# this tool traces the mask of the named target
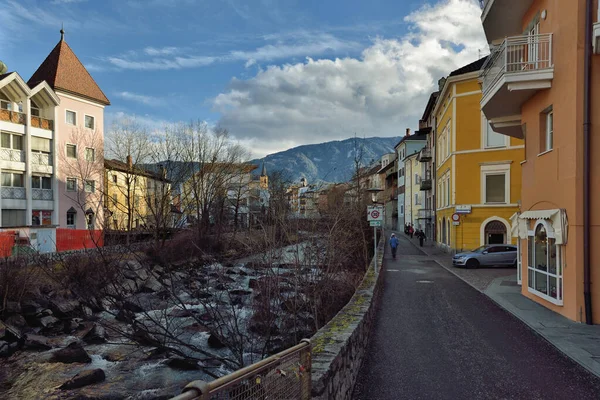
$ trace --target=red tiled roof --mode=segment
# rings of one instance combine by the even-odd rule
[[[110,105],[110,102],[86,69],[65,41],[61,40],[54,48],[34,73],[27,83],[30,87],[34,87],[42,81],[46,81],[53,89],[57,89],[95,101],[105,105]]]

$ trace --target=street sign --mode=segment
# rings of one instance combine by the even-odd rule
[[[455,208],[455,213],[460,214],[470,214],[472,209],[471,205],[456,205]]]
[[[452,216],[452,220],[455,222],[461,221],[460,220],[460,215],[456,213],[455,212]]]
[[[367,218],[368,221],[383,221],[383,207],[381,206],[368,206],[367,213],[368,213]]]
[[[381,227],[382,225],[382,221],[378,221],[372,220],[370,222],[370,226],[373,227]]]
[[[453,225],[456,226],[460,225],[460,221],[453,221]]]

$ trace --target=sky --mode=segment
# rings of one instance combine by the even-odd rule
[[[489,53],[480,20],[478,0],[86,0],[0,0],[0,60],[27,80],[60,39],[60,27],[64,23],[65,39],[111,101],[104,114],[108,125],[125,117],[131,118],[153,130],[159,130],[167,124],[200,120],[227,128],[235,139],[250,149],[254,158],[300,145],[345,139],[354,136],[400,136],[408,128],[415,129],[431,92],[437,90],[437,81],[452,71]]]

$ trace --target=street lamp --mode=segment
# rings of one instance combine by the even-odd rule
[[[373,204],[378,204],[377,200],[377,196],[379,192],[383,191],[382,189],[376,188],[370,188],[366,190],[371,194],[371,199]],[[377,226],[373,226],[374,228],[374,262],[375,270],[377,270]]]

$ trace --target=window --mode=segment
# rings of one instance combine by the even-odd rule
[[[118,197],[116,193],[112,195],[112,198],[113,206],[117,206],[118,202]]]
[[[69,210],[66,215],[67,219],[66,223],[68,228],[75,229],[76,225],[76,212]]]
[[[95,214],[92,212],[87,212],[86,215],[86,229],[94,229],[95,218]]]
[[[40,115],[40,110],[38,106],[35,102],[31,101],[31,115],[39,117]]]
[[[86,180],[85,183],[85,192],[90,193],[95,193],[95,181],[91,180]]]
[[[402,203],[400,206],[400,215],[404,215],[404,206]]]
[[[10,111],[12,110],[12,104],[10,101],[4,100],[0,100],[0,109],[2,109]]]
[[[553,149],[553,112],[551,108],[548,112],[543,113],[542,122],[542,130],[540,152],[549,151]]]
[[[77,123],[76,116],[76,112],[68,110],[66,110],[66,123],[70,125],[76,125]]]
[[[20,188],[24,187],[24,176],[22,173],[2,172],[1,177],[2,181],[1,183],[2,187],[20,187]]]
[[[484,118],[483,122],[484,130],[484,148],[506,147],[506,142],[507,136],[498,133],[493,130],[491,124]]]
[[[77,158],[77,146],[73,144],[67,144],[66,147],[66,154],[68,158]]]
[[[528,240],[528,290],[556,304],[562,304],[562,264],[560,246],[557,247],[553,229],[544,219],[535,223],[534,231],[529,231]]]
[[[73,192],[77,191],[77,179],[75,178],[67,178],[66,181],[66,191],[69,192]]]
[[[85,151],[85,155],[86,161],[90,162],[94,162],[95,160],[95,149],[91,148],[86,148]]]
[[[36,210],[32,211],[32,225],[37,226],[42,225],[46,226],[48,225],[52,225],[52,211],[47,211]]]
[[[510,164],[503,164],[499,165],[485,165],[481,167],[481,182],[482,194],[481,196],[483,204],[506,204],[510,203]]]
[[[32,188],[39,189],[50,189],[52,188],[51,183],[51,179],[50,177],[40,176],[32,176],[31,181],[32,179]]]
[[[112,181],[113,183],[117,183],[117,176],[118,175],[114,174],[112,176]]]
[[[419,194],[415,194],[415,205],[420,205],[420,203]]]
[[[90,129],[94,129],[95,127],[95,119],[94,117],[89,115],[85,115],[85,127]]]
[[[23,136],[19,135],[2,132],[1,137],[1,142],[0,144],[2,148],[17,150],[23,150]]]

